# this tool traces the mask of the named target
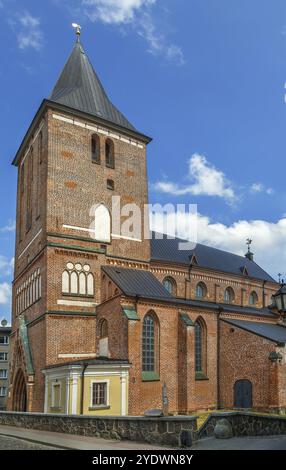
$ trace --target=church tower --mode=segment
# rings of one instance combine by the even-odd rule
[[[139,132],[110,101],[81,44],[78,31],[77,40],[49,99],[44,99],[33,120],[20,146],[13,163],[18,169],[15,265],[13,288],[13,298],[11,352],[11,378],[8,409],[18,411],[44,411],[44,379],[42,371],[48,365],[61,363],[73,359],[93,358],[96,354],[96,327],[95,308],[101,299],[100,266],[121,262],[129,266],[147,267],[150,260],[150,241],[144,237],[144,205],[148,203],[148,195],[146,169],[146,148],[151,139]],[[114,228],[112,221],[114,196],[121,207],[126,206],[123,221],[128,218],[128,210],[135,204],[141,214],[141,226],[134,237],[120,231],[120,223]]]

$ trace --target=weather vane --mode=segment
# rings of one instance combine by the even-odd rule
[[[247,238],[246,243],[248,247],[248,252],[250,252],[250,247],[252,243],[253,240],[251,238]]]
[[[79,40],[81,33],[81,27],[80,25],[76,23],[72,23],[72,27],[76,30],[77,41],[79,42]]]

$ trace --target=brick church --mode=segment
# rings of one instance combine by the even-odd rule
[[[143,212],[148,200],[146,161],[147,148],[151,139],[137,130],[111,102],[85,52],[78,33],[77,40],[50,97],[41,103],[13,161],[18,171],[16,240],[13,291],[10,379],[8,409],[18,411],[88,414],[142,415],[146,410],[162,408],[162,400],[170,414],[187,414],[196,410],[225,408],[286,409],[286,368],[285,359],[286,325],[273,297],[280,287],[254,260],[250,251],[243,257],[200,244],[188,251],[179,250],[179,240],[165,237],[148,239],[143,234],[134,238],[111,232],[111,196],[120,196],[122,204],[136,204]]]

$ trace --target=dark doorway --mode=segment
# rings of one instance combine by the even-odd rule
[[[25,378],[22,370],[20,369],[19,369],[16,376],[14,383],[13,398],[13,411],[24,412],[27,410],[27,395]]]
[[[234,389],[234,407],[237,408],[252,408],[252,383],[248,380],[239,380],[235,382]]]

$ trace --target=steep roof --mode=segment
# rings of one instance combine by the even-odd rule
[[[248,277],[274,282],[274,280],[270,275],[254,262],[245,257],[237,255],[215,248],[200,244],[196,244],[195,248],[191,250],[179,250],[179,243],[183,243],[187,241],[178,238],[168,239],[166,235],[157,240],[158,235],[153,233],[153,236],[151,242],[151,259],[155,261],[165,261],[182,264],[190,265],[190,261],[194,255],[198,266],[234,274],[241,276],[244,270],[246,270]]]
[[[75,45],[70,56],[63,69],[49,99],[52,101],[89,114],[99,117],[129,130],[136,131],[132,124],[126,118],[112,103],[109,99],[100,81],[83,48],[79,40]]]
[[[228,320],[224,319],[223,321],[230,324],[234,326],[245,330],[249,332],[270,340],[280,344],[286,344],[286,326],[256,322],[240,320]]]
[[[152,273],[148,271],[122,268],[116,267],[104,266],[102,269],[122,291],[125,295],[132,296],[146,297],[151,298],[171,300],[174,298],[164,287]]]
[[[223,303],[223,304],[202,300],[195,300],[179,298],[175,297],[168,292],[161,283],[150,271],[108,266],[103,266],[102,269],[109,277],[122,291],[127,296],[166,302],[183,307],[191,307],[208,309],[214,311],[221,311],[227,313],[231,313],[272,318],[277,320],[277,315],[268,308],[257,308]]]

